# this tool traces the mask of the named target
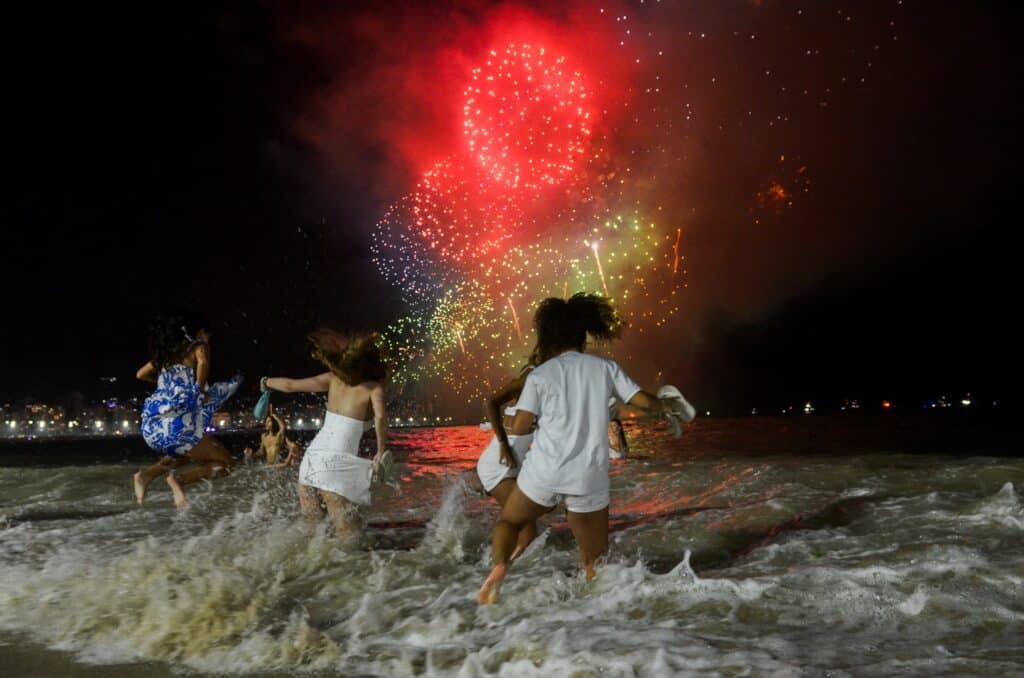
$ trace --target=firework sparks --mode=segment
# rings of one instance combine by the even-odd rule
[[[673,274],[676,274],[678,271],[679,259],[679,248],[681,236],[681,228],[677,228],[676,240],[673,249],[674,256],[673,269]]]
[[[591,247],[600,277],[605,297],[609,296],[608,289],[598,250],[598,243],[596,242],[591,243]]]
[[[673,235],[648,217],[636,196],[629,170],[610,169],[608,153],[598,148],[592,154],[593,93],[584,86],[585,75],[541,46],[517,43],[491,52],[481,67],[473,70],[464,93],[463,128],[468,154],[446,159],[427,171],[411,193],[395,203],[378,222],[373,248],[374,260],[386,279],[400,287],[410,312],[384,332],[386,344],[396,357],[397,369],[393,379],[401,390],[438,379],[468,400],[486,395],[481,389],[524,363],[524,348],[535,341],[534,329],[521,326],[519,310],[532,313],[544,297],[600,290],[619,304],[626,320],[643,332],[646,326],[660,326],[678,312],[677,299],[681,228]],[[595,264],[589,266],[583,248],[589,248]]]
[[[510,44],[503,51],[491,50],[483,66],[473,69],[470,82],[465,91],[463,128],[470,156],[500,185],[510,188],[522,187],[532,189],[560,184],[586,153],[592,115],[588,92],[581,73],[568,67],[564,56],[552,56],[544,48],[525,44]]]
[[[507,297],[508,305],[511,311],[513,319],[515,331],[520,342],[522,342],[523,338],[518,316],[513,303],[511,297]]]

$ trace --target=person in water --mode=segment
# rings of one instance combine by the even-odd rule
[[[509,435],[505,428],[511,426],[516,412],[514,404],[522,390],[528,374],[533,369],[535,356],[531,356],[531,362],[524,367],[517,377],[505,385],[485,402],[486,415],[494,435],[478,460],[476,470],[484,491],[498,502],[499,506],[503,507],[515,486],[515,478],[530,446],[533,436],[532,431],[519,435]],[[514,561],[537,535],[536,521],[529,521],[519,532],[515,551],[511,557]]]
[[[287,446],[286,428],[282,419],[271,411],[264,421],[264,429],[260,437],[260,446],[255,452],[250,448],[246,448],[244,452],[247,459],[256,458],[263,458],[268,465],[277,466],[279,459]]]
[[[608,340],[620,335],[622,322],[608,299],[597,295],[578,293],[568,300],[550,297],[541,303],[534,317],[539,365],[527,376],[518,400],[510,434],[525,435],[537,426],[529,453],[525,458],[513,488],[504,505],[492,536],[492,570],[478,593],[479,604],[495,603],[522,530],[560,503],[565,503],[569,526],[577,542],[588,581],[594,579],[596,560],[606,552],[608,542],[609,470],[609,399],[613,396],[634,407],[658,415],[666,408],[655,396],[641,389],[614,361],[583,353],[588,336]]]
[[[272,465],[273,468],[284,468],[300,466],[304,453],[302,447],[296,442],[290,439],[286,438],[285,445],[288,452],[284,460]]]
[[[216,438],[205,434],[214,414],[238,389],[242,380],[240,375],[228,382],[208,384],[210,365],[210,334],[204,319],[195,313],[177,313],[159,317],[151,323],[149,333],[150,359],[137,373],[138,379],[157,383],[156,390],[144,402],[141,420],[141,433],[147,446],[163,455],[160,461],[134,475],[133,482],[137,503],[143,503],[149,484],[165,472],[178,509],[187,505],[184,487],[203,479],[230,472],[234,462],[229,452]],[[195,467],[180,474],[175,474],[175,469],[193,462]]]
[[[628,456],[629,450],[628,440],[621,420],[616,416],[611,419],[609,435],[610,439],[610,458],[614,460],[619,460],[624,459]]]
[[[384,393],[386,365],[375,334],[349,341],[335,331],[320,329],[308,337],[313,345],[312,356],[330,370],[316,376],[303,379],[263,378],[261,389],[290,393],[301,392],[327,392],[327,410],[322,428],[307,448],[299,467],[299,502],[303,516],[312,519],[323,518],[325,508],[339,536],[350,536],[360,533],[362,523],[356,507],[371,504],[370,488],[375,467],[385,458],[387,427]],[[377,452],[372,461],[358,457],[360,439],[371,426],[376,428]]]

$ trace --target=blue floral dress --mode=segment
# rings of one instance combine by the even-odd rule
[[[143,438],[150,448],[167,456],[182,456],[193,448],[203,437],[215,413],[238,389],[242,381],[241,375],[228,382],[220,382],[208,385],[205,395],[200,389],[194,369],[180,363],[165,367],[159,374],[156,391],[144,402],[141,427]]]

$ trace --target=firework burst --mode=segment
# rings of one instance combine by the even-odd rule
[[[608,168],[607,153],[592,142],[592,93],[586,88],[584,75],[540,46],[518,43],[490,52],[483,65],[472,70],[464,95],[465,155],[446,159],[425,173],[412,192],[395,203],[378,222],[373,249],[374,259],[385,278],[401,289],[410,312],[384,331],[384,341],[397,366],[393,379],[401,391],[440,381],[468,401],[485,396],[526,361],[536,337],[529,321],[542,298],[584,291],[605,294],[618,304],[626,321],[640,332],[663,324],[679,312],[678,297],[684,275],[681,225],[658,223],[633,196],[641,192],[631,181]]]

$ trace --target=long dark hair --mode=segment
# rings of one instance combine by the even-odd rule
[[[534,317],[534,325],[537,331],[537,344],[531,359],[539,364],[567,350],[581,351],[585,348],[587,334],[596,339],[608,340],[618,337],[621,333],[623,322],[608,298],[595,294],[579,292],[567,300],[555,297],[545,299],[539,305]]]
[[[184,360],[190,350],[197,344],[200,331],[210,329],[207,320],[200,312],[192,310],[176,310],[156,317],[150,322],[147,333],[150,358],[155,368],[159,370]]]
[[[322,328],[311,333],[308,337],[313,346],[313,356],[323,364],[346,384],[352,386],[367,382],[384,380],[387,375],[387,367],[384,355],[379,343],[379,334],[375,333],[362,337],[349,340],[343,335],[330,329]]]

